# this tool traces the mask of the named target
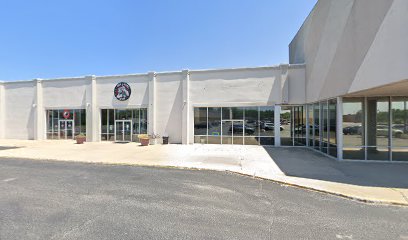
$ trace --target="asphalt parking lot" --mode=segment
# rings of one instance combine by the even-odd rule
[[[223,172],[187,170],[110,165],[5,159],[0,159],[0,240],[15,239],[300,239],[408,239],[408,208],[365,204],[333,196],[291,187]]]

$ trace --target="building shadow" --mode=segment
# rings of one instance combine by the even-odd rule
[[[7,150],[14,149],[23,148],[23,147],[9,146],[0,146],[0,151],[3,150]]]
[[[307,148],[283,148],[263,147],[283,173],[289,176],[298,177],[319,180],[363,186],[401,188],[408,188],[408,164],[402,163],[387,163],[365,162],[339,161]]]

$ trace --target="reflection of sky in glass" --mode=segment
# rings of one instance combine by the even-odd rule
[[[362,110],[362,104],[358,102],[354,102],[356,103],[343,103],[343,115],[353,115]]]

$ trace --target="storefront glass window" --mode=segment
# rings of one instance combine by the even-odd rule
[[[259,141],[260,131],[260,122],[258,121],[259,117],[259,114],[258,107],[246,107],[244,110],[245,113],[244,122],[245,127],[246,131],[244,132],[245,140],[245,144],[248,145],[260,145]]]
[[[208,133],[207,132],[208,128],[207,121],[207,108],[195,108],[194,111],[194,128],[195,142],[205,144],[207,143],[207,137]]]
[[[336,139],[337,133],[337,103],[336,99],[332,99],[328,101],[329,113],[328,127],[329,137],[329,155],[334,156],[332,157],[337,157],[337,137]]]
[[[321,121],[322,125],[320,127],[320,131],[322,132],[321,139],[322,140],[321,145],[321,150],[322,152],[327,154],[328,152],[328,108],[327,101],[324,101],[320,103],[320,105],[321,111],[320,109],[321,117]]]
[[[138,141],[138,134],[147,134],[147,108],[142,108],[138,109],[101,109],[101,141],[115,141],[115,135],[118,140],[134,141]],[[117,126],[118,130],[119,131],[115,131],[115,122]],[[120,128],[127,127],[123,129]]]
[[[314,149],[319,150],[320,150],[320,125],[321,127],[320,120],[320,105],[319,103],[316,103],[314,104],[313,105],[314,126]]]
[[[208,108],[208,143],[211,144],[221,144],[221,108]]]
[[[393,97],[392,100],[392,161],[408,161],[408,97]]]
[[[86,134],[86,111],[83,109],[64,109],[62,110],[46,110],[46,114],[47,120],[46,119],[47,127],[46,125],[47,133],[47,139],[74,139],[75,136],[81,133]]]
[[[311,104],[307,106],[308,115],[308,119],[307,119],[309,127],[309,145],[312,149],[314,146],[314,127],[313,129],[314,123],[313,106],[313,104]]]
[[[274,107],[240,107],[204,108],[200,107],[194,109],[194,124],[195,128],[194,133],[194,143],[224,144],[251,145],[274,145],[274,131],[273,127],[274,121]],[[202,124],[207,118],[208,120],[206,123]],[[207,114],[205,118],[205,113]]]
[[[364,98],[343,98],[343,127],[342,125],[343,132],[343,159],[356,160],[365,160],[365,142],[364,138],[365,136],[364,132],[365,128],[364,120],[365,118],[364,103]]]
[[[367,98],[367,160],[390,160],[389,147],[390,142],[389,135],[390,120],[389,118],[389,98]]]
[[[260,133],[261,138],[260,139],[261,145],[274,145],[274,107],[259,107]]]
[[[281,132],[280,131],[281,139],[281,145],[284,146],[293,146],[293,120],[292,107],[290,106],[282,106],[281,109],[280,119],[282,128],[283,128]]]

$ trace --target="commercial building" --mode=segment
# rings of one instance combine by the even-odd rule
[[[80,132],[86,134],[88,141],[138,141],[137,135],[145,132],[155,139],[151,142],[160,142],[160,136],[168,135],[171,143],[194,144],[232,144],[309,147],[340,160],[359,160],[408,161],[408,44],[408,29],[403,25],[408,19],[408,0],[341,0],[320,0],[316,5],[289,46],[290,63],[276,66],[249,68],[169,72],[110,76],[90,76],[75,78],[5,82],[0,83],[0,138],[35,139],[71,139]]]

